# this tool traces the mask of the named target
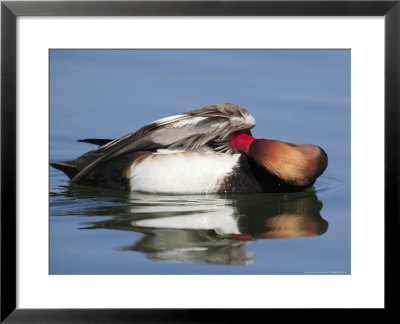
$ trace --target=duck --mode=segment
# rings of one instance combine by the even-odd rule
[[[206,106],[189,112],[160,119],[150,123],[133,132],[116,139],[81,139],[77,142],[94,144],[99,147],[72,160],[61,162],[51,162],[50,166],[65,173],[71,184],[92,186],[118,190],[154,193],[177,194],[222,193],[266,193],[299,191],[311,187],[328,166],[328,156],[321,147],[311,144],[295,144],[272,139],[259,139],[252,136],[251,130],[256,124],[255,118],[245,109],[235,104],[226,103]]]

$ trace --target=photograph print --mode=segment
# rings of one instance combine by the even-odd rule
[[[351,275],[350,182],[351,50],[344,49],[49,49],[50,132],[49,191],[50,216],[49,275],[56,275],[169,275],[230,275]]]

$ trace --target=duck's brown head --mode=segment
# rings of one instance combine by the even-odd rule
[[[230,146],[247,155],[268,172],[292,186],[301,187],[306,187],[312,185],[315,181],[323,172],[327,168],[328,159],[327,155],[323,149],[317,146],[309,144],[296,144],[283,142],[275,140],[258,139],[243,133],[238,132],[231,134],[230,141]]]

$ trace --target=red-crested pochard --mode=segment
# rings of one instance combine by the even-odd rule
[[[309,144],[296,144],[264,139],[257,139],[251,136],[250,129],[255,126],[255,118],[246,110],[236,105],[226,104],[208,106],[190,112],[161,119],[144,126],[135,132],[116,139],[87,139],[78,141],[100,145],[97,149],[86,153],[74,160],[49,163],[53,167],[62,171],[70,178],[72,183],[122,190],[165,193],[205,193],[274,192],[296,191],[311,186],[327,167],[328,158],[324,150],[317,146]]]

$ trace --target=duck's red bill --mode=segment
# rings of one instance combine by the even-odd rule
[[[249,154],[250,144],[257,139],[253,137],[244,133],[236,132],[235,132],[230,135],[230,145],[234,148],[243,153],[248,154]]]

